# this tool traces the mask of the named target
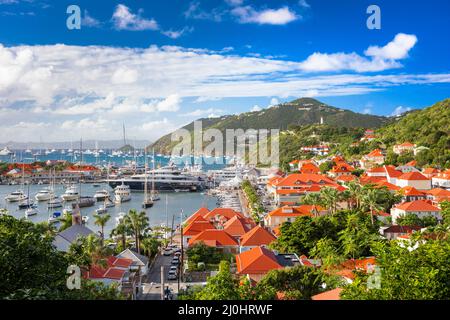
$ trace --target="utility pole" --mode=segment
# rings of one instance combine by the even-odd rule
[[[180,291],[180,281],[182,281],[183,275],[183,271],[184,253],[184,248],[183,241],[184,243],[183,234],[183,209],[181,209],[180,216],[180,230],[181,248],[181,257],[179,267],[178,287],[178,294]]]
[[[165,291],[164,274],[164,266],[162,265],[160,270],[161,274],[161,300],[164,300]]]

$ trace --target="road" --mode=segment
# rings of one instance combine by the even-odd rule
[[[144,283],[142,300],[161,300],[161,266],[164,266],[164,278],[165,286],[169,286],[173,291],[176,295],[177,291],[178,281],[171,281],[167,280],[167,278],[173,256],[158,255],[154,263],[152,268],[148,271],[146,283]]]

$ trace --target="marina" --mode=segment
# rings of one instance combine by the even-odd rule
[[[179,224],[181,209],[185,212],[193,212],[202,206],[206,206],[210,209],[217,207],[217,197],[198,192],[194,193],[160,193],[161,201],[155,201],[152,207],[145,209],[142,208],[142,203],[144,196],[143,192],[131,192],[129,201],[115,204],[113,207],[108,203],[97,202],[98,206],[85,207],[80,209],[84,219],[87,219],[87,226],[92,230],[96,232],[100,231],[99,227],[95,225],[93,216],[99,208],[107,207],[107,213],[111,215],[111,218],[105,227],[105,234],[108,238],[111,231],[115,226],[117,218],[132,209],[139,211],[145,211],[149,219],[151,226],[171,225],[173,218],[175,227]],[[35,202],[35,208],[31,208],[26,218],[26,210],[18,208],[18,202],[8,202],[4,198],[17,190],[17,186],[4,185],[0,185],[0,208],[4,208],[8,210],[9,214],[17,218],[25,218],[36,223],[43,222],[51,220],[55,223],[64,210],[72,211],[72,204],[77,203],[73,201],[60,202],[60,206],[49,209],[49,202],[45,201]],[[88,197],[93,197],[99,190],[107,190],[110,195],[114,195],[114,190],[110,188],[107,184],[102,184],[98,187],[93,187],[93,184],[81,184],[82,195]],[[30,197],[34,198],[35,195],[42,189],[42,185],[30,185]],[[65,189],[63,185],[57,184],[54,189],[55,195],[60,195],[64,194]],[[53,200],[58,200],[61,198],[56,198]],[[166,205],[166,196],[167,198],[167,208]]]

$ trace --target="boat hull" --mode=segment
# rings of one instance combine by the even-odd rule
[[[180,190],[192,192],[203,190],[203,185],[199,184],[179,184],[159,182],[155,182],[154,186],[155,190],[165,192],[175,192],[176,190]],[[129,186],[130,190],[137,191],[145,191],[145,182],[139,181],[128,181],[124,180],[123,184]],[[122,184],[122,180],[116,181],[109,181],[109,185],[114,188]],[[147,188],[149,191],[152,187],[152,183],[148,183]]]

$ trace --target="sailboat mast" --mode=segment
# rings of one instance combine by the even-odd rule
[[[147,195],[147,163],[146,154],[145,152],[144,159],[144,173],[145,177],[144,186],[144,203],[146,202],[148,198]]]

